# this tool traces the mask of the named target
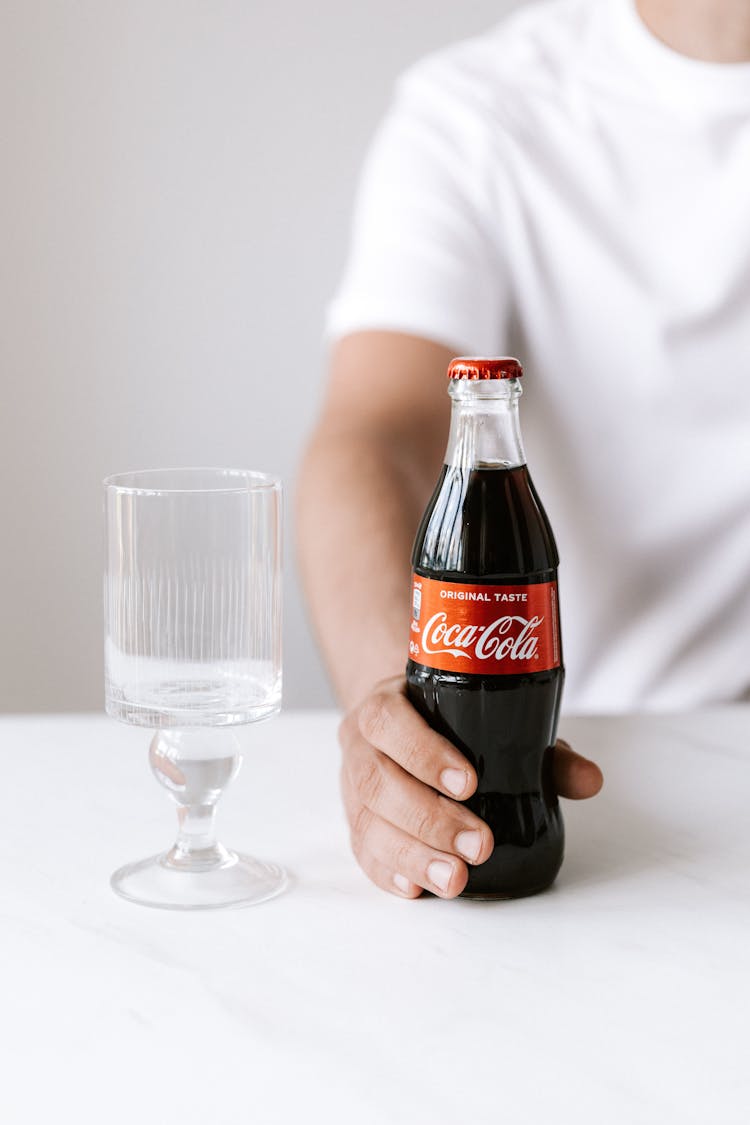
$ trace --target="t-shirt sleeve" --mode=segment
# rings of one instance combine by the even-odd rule
[[[498,354],[506,337],[507,286],[493,226],[485,123],[463,91],[418,67],[400,80],[392,106],[376,135],[363,168],[355,208],[349,256],[340,287],[328,310],[327,335],[331,341],[354,331],[369,329],[400,331],[434,340],[465,354]]]

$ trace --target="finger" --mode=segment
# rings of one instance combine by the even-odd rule
[[[466,758],[450,741],[431,729],[410,703],[401,689],[385,687],[371,694],[358,710],[358,730],[368,742],[397,763],[412,776],[455,799],[466,799],[475,791],[477,783],[476,773]]]
[[[342,773],[342,785],[351,789],[354,804],[363,806],[406,833],[433,848],[458,855],[472,864],[482,863],[491,855],[494,845],[492,833],[487,824],[467,808],[439,794],[432,788],[413,777],[383,753],[372,748],[360,734],[351,737]]]
[[[454,898],[465,888],[468,878],[468,868],[459,858],[430,848],[371,812],[367,832],[359,839],[355,848],[355,854],[364,870],[382,876],[382,870],[401,876],[405,886],[410,885],[425,889],[444,899]]]
[[[358,861],[359,865],[367,876],[376,886],[389,893],[407,899],[414,899],[420,897],[423,893],[423,888],[412,882],[400,873],[392,871],[383,863],[373,855],[363,852]]]
[[[603,783],[603,773],[596,763],[579,755],[563,740],[558,740],[552,751],[552,770],[555,788],[560,796],[571,799],[582,799],[593,797],[601,790]]]

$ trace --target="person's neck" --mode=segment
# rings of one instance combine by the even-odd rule
[[[643,21],[652,33],[669,47],[688,57],[708,62],[733,63],[750,61],[750,0],[636,0],[637,9]]]

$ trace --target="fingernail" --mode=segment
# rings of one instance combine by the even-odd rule
[[[477,830],[465,830],[458,833],[455,839],[455,844],[458,851],[467,859],[471,861],[475,861],[480,853],[482,842],[481,833]]]
[[[447,790],[455,796],[459,796],[465,791],[468,781],[468,775],[466,771],[454,768],[446,768],[440,775],[440,781],[443,788]]]
[[[430,863],[427,870],[428,879],[440,890],[446,892],[453,873],[453,869],[452,865],[445,861],[435,860]]]
[[[412,884],[407,878],[398,873],[393,876],[393,881],[398,890],[405,894],[409,894],[411,891]]]

